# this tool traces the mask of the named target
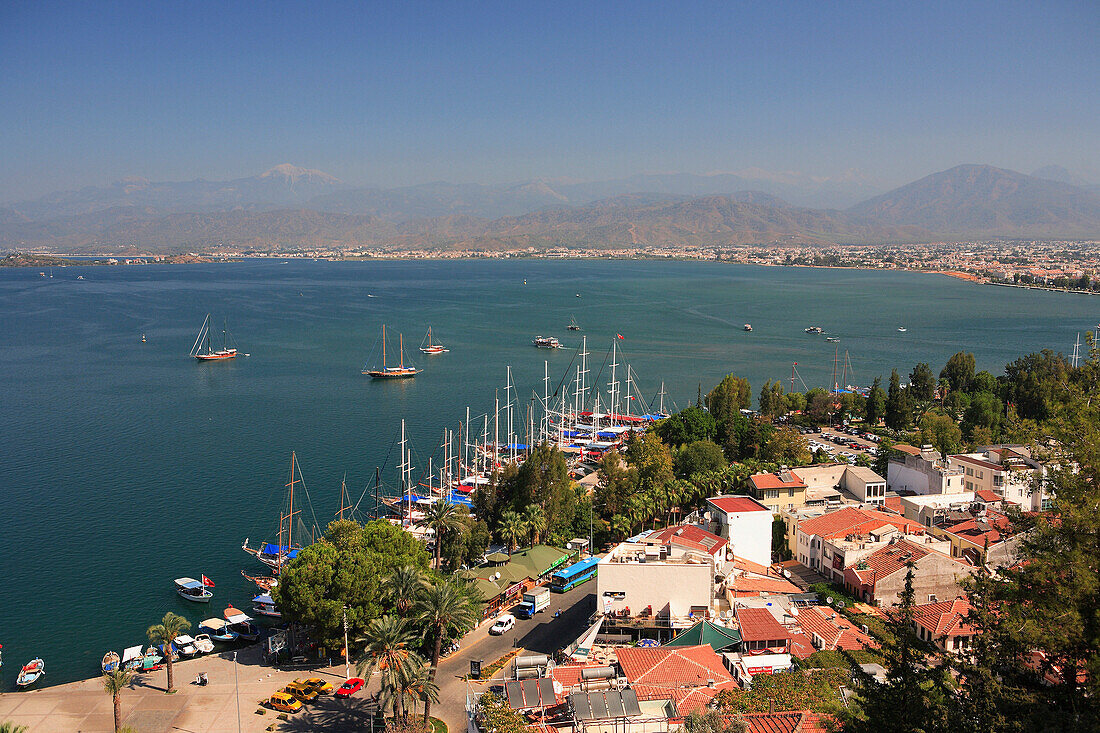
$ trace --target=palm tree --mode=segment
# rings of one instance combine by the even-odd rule
[[[111,695],[113,700],[114,722],[114,726],[116,733],[121,730],[121,694],[122,690],[129,686],[133,678],[134,674],[132,671],[116,667],[115,671],[104,673],[104,688],[107,693]]]
[[[397,611],[399,616],[406,617],[422,594],[427,586],[427,580],[423,570],[413,565],[405,565],[396,568],[384,579],[383,596]]]
[[[457,505],[447,501],[437,501],[429,506],[425,513],[423,523],[435,531],[434,566],[437,571],[440,566],[442,539],[444,534],[450,531],[457,530],[460,526],[460,513]]]
[[[429,681],[434,684],[441,652],[441,644],[448,631],[461,632],[473,626],[477,620],[477,612],[468,594],[452,582],[445,580],[431,587],[418,604],[417,618],[425,633],[433,642]],[[431,703],[435,700],[425,699],[425,725],[427,725]]]
[[[548,521],[546,513],[542,505],[533,504],[527,506],[523,515],[525,524],[531,534],[532,542],[532,547],[541,541],[543,533],[548,528]]]
[[[27,726],[19,725],[9,722],[0,722],[0,733],[24,733],[28,730]]]
[[[400,688],[398,692],[399,697],[409,699],[411,709],[415,712],[417,701],[423,701],[425,705],[424,723],[427,730],[431,703],[439,701],[439,687],[434,681],[433,675],[426,667],[416,667],[407,677],[403,677],[400,683]]]
[[[498,530],[502,539],[508,543],[509,551],[509,555],[515,551],[518,541],[526,535],[526,526],[522,516],[516,512],[510,510],[502,513]]]
[[[173,662],[172,660],[173,652],[171,645],[177,636],[191,627],[191,623],[185,618],[172,612],[167,612],[160,623],[150,626],[147,631],[148,637],[153,645],[157,646],[164,645],[167,673],[167,692],[174,692]]]
[[[366,630],[365,636],[361,641],[365,642],[363,654],[357,662],[357,671],[360,677],[367,678],[377,669],[381,674],[382,698],[393,700],[395,717],[403,717],[403,680],[412,678],[415,669],[424,667],[424,659],[408,647],[415,636],[406,619],[388,615],[371,621]]]

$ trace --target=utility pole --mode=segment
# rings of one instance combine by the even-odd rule
[[[346,675],[345,680],[350,679],[350,652],[348,634],[348,624],[346,612],[347,608],[345,605],[342,610],[343,616],[343,623],[345,642],[345,649],[344,647],[345,659]]]

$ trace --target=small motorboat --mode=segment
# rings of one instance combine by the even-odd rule
[[[269,594],[260,594],[252,599],[253,607],[253,611],[257,614],[273,618],[281,618],[281,613],[277,608],[271,595]]]
[[[898,332],[907,332],[907,328],[903,326],[899,326],[897,329]]]
[[[228,625],[228,628],[241,639],[248,641],[254,641],[258,639],[260,635],[260,629],[254,624],[252,619],[241,611],[231,605],[224,610],[224,617]]]
[[[182,657],[192,657],[197,655],[199,650],[195,647],[195,639],[188,635],[184,634],[178,636],[173,640],[172,645],[175,652]]]
[[[823,328],[819,326],[812,326],[804,329],[804,332],[810,334],[818,334],[823,333]]]
[[[131,647],[125,649],[122,656],[121,663],[122,668],[131,671],[141,670],[143,659],[142,647],[139,645]]]
[[[146,343],[146,337],[144,333],[143,333],[141,338],[141,342],[144,343]]]
[[[24,665],[17,676],[16,685],[22,688],[28,687],[38,681],[44,674],[44,661],[40,658],[36,658],[26,665]]]
[[[224,642],[233,642],[238,638],[238,634],[229,628],[229,624],[225,620],[214,618],[210,618],[201,622],[198,627],[200,633],[195,639],[199,639],[205,636],[215,641]]]
[[[190,601],[206,603],[210,601],[213,596],[211,589],[212,583],[208,584],[204,581],[208,580],[203,575],[203,581],[199,581],[188,577],[178,578],[173,581],[176,587],[177,593],[182,597]]]
[[[213,641],[209,635],[205,633],[199,633],[194,639],[194,645],[198,652],[202,654],[211,653],[214,649],[214,645]]]
[[[120,658],[117,652],[109,651],[102,657],[101,667],[103,672],[107,673],[115,671],[119,668]]]
[[[832,336],[829,336],[824,339],[828,342],[838,342],[840,341],[839,337]]]
[[[548,349],[561,348],[559,340],[555,337],[537,336],[532,342],[533,345],[538,348],[544,348]]]
[[[743,326],[743,330],[747,332],[751,332],[753,329],[752,325],[746,322]]]

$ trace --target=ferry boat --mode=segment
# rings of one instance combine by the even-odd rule
[[[743,330],[747,332],[749,332],[753,331],[753,328],[751,324],[747,323],[746,322],[743,326]]]
[[[227,329],[223,329],[223,346],[215,351],[209,332],[209,322],[210,316],[208,312],[189,355],[200,361],[215,361],[231,359],[237,357],[237,349],[229,346],[229,337]]]
[[[44,662],[41,658],[37,658],[22,667],[17,677],[16,686],[23,688],[28,687],[33,684],[44,675]]]
[[[187,577],[179,578],[173,581],[176,587],[176,591],[180,596],[189,601],[205,603],[209,602],[213,596],[213,594],[209,587],[213,587],[213,583],[203,575],[201,581]]]
[[[382,325],[382,369],[371,369],[364,367],[362,374],[367,375],[374,379],[396,379],[411,378],[422,371],[412,366],[404,365],[403,336],[399,333],[399,366],[393,367],[386,365],[386,332],[385,325]]]
[[[548,349],[561,348],[561,344],[556,337],[537,336],[532,342],[533,345],[538,348],[544,348]]]
[[[433,344],[432,337],[432,328],[429,326],[426,338],[426,345],[420,345],[420,352],[427,354],[438,354],[450,351],[442,345],[437,343]]]
[[[810,334],[818,334],[823,333],[823,328],[819,326],[812,326],[804,329],[804,332]]]

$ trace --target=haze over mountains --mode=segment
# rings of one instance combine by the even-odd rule
[[[496,185],[434,183],[398,188],[356,188],[320,171],[281,165],[258,176],[227,181],[154,182],[133,178],[108,186],[52,194],[30,201],[0,206],[0,249],[69,252],[174,252],[183,250],[312,248],[473,249],[765,244],[774,242],[815,243],[910,242],[986,238],[1100,238],[1100,192],[1056,165],[1030,175],[983,165],[961,165],[876,196],[870,183],[854,175],[830,179],[755,171],[715,175],[655,174],[588,183],[542,180]],[[855,203],[847,208],[811,208],[806,202]]]

